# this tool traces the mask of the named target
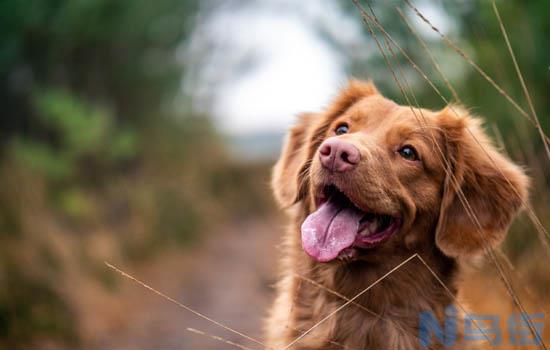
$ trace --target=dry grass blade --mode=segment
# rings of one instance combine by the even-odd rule
[[[406,18],[402,11],[398,6],[396,9],[399,14],[411,33],[421,45],[424,51],[428,56],[433,65],[445,83],[448,88],[451,92],[455,101],[459,103],[461,102],[457,92],[447,78],[440,67],[437,61],[433,55],[425,42],[419,34],[415,31],[413,27]]]
[[[291,342],[280,350],[285,350],[291,347],[312,331],[320,325],[332,317],[353,302],[362,295],[403,266],[413,259],[417,254],[414,254],[393,268],[370,285],[364,289],[328,315],[322,319]]]
[[[361,13],[364,22],[369,28],[369,32],[375,40],[380,51],[384,56],[385,61],[392,73],[393,78],[396,82],[403,95],[406,99],[409,105],[412,105],[403,87],[399,82],[381,46],[375,36],[374,31],[370,27],[369,20],[373,22],[376,27],[380,30],[383,35],[389,50],[396,59],[396,56],[389,43],[393,45],[401,52],[411,65],[411,67],[417,71],[429,85],[450,108],[453,113],[458,116],[458,114],[454,108],[429,78],[400,46],[395,41],[379,22],[369,4],[369,7],[374,16],[370,16],[356,0],[352,0]],[[530,219],[533,223],[537,232],[538,236],[547,252],[550,256],[550,235],[543,225],[530,205],[521,198],[520,194],[515,191],[516,194],[521,201],[523,206],[526,210]],[[508,183],[511,184],[509,179],[504,175],[502,171],[487,152],[483,146],[471,131],[466,129],[481,148]],[[409,88],[415,101],[414,92]],[[420,107],[417,102],[415,105],[419,108]],[[413,114],[416,115],[413,109]]]
[[[453,179],[453,183],[458,193],[461,202],[467,211],[469,216],[475,223],[480,237],[482,238],[485,249],[491,259],[493,264],[497,270],[499,277],[504,284],[515,305],[519,308],[522,314],[522,317],[528,325],[531,332],[542,348],[546,349],[546,347],[533,325],[530,319],[526,318],[526,311],[518,296],[500,264],[496,258],[493,250],[488,247],[486,240],[483,234],[481,225],[477,217],[473,211],[467,199],[462,191],[458,186],[455,179]],[[376,22],[378,22],[370,4],[369,6]]]
[[[512,60],[526,99],[528,103],[530,110],[538,131],[543,140],[543,142],[548,159],[550,159],[550,150],[547,142],[545,142],[545,135],[541,126],[529,92],[528,90],[515,55],[499,12],[494,0],[492,2],[493,9],[497,18],[502,33]]]
[[[530,206],[526,206],[527,213],[529,218],[535,225],[537,229],[537,232],[539,239],[543,245],[543,246],[550,257],[550,247],[549,238],[550,236],[544,227],[534,211]]]
[[[516,293],[513,287],[505,273],[502,267],[498,262],[492,250],[487,250],[487,251],[491,258],[495,267],[496,267],[499,277],[503,282],[508,292],[511,296],[515,305],[520,310],[522,319],[528,326],[537,343],[542,349],[547,350],[546,346],[540,335],[533,324],[531,319],[527,316],[527,312]]]
[[[476,225],[478,232],[486,251],[490,257],[494,266],[497,270],[499,277],[504,284],[509,294],[512,298],[514,303],[522,313],[522,317],[528,326],[532,334],[541,346],[542,348],[546,349],[546,347],[536,330],[530,319],[526,317],[526,311],[518,296],[500,264],[496,258],[492,249],[490,249],[483,234],[481,225],[477,217],[473,211],[467,199],[461,189],[456,182],[452,173],[451,176],[452,182],[462,204],[465,208],[469,217],[473,220]],[[372,8],[369,3],[369,7],[374,18],[374,22],[380,25]],[[389,35],[385,30],[384,32],[388,37]],[[411,91],[414,97],[414,92]],[[442,151],[438,148],[440,152]],[[396,59],[395,54],[394,57]]]
[[[328,341],[328,343],[329,343],[343,349],[352,350],[356,350],[352,348],[351,348],[337,342],[333,341]],[[299,333],[302,334],[304,333],[304,330],[299,329],[288,326],[286,328],[290,329]]]
[[[496,140],[498,146],[502,152],[509,156],[509,152],[507,151],[501,131],[497,124],[493,122],[492,124],[491,122],[491,128],[495,136]]]
[[[506,254],[499,248],[495,250],[497,257],[503,261],[510,271],[514,271],[520,284],[522,288],[525,292],[530,298],[532,302],[534,302],[538,310],[543,310],[544,308],[539,304],[537,299],[531,290],[524,281],[524,276],[520,272],[516,270],[512,263]]]
[[[186,330],[193,333],[203,336],[208,337],[214,340],[239,348],[243,350],[253,350],[245,346],[231,341],[215,335],[207,333],[203,331],[188,327]]]
[[[222,328],[243,338],[260,345],[265,348],[267,348],[263,343],[249,336],[231,328],[200,313],[168,296],[157,290],[145,283],[105,261],[106,266],[118,273],[150,291],[168,301],[176,305],[181,308],[186,310],[201,318],[206,320]]]
[[[294,273],[294,275],[302,280],[304,280],[311,284],[332,294],[346,301],[349,301],[350,299],[340,293],[326,287],[312,279],[297,273]],[[383,320],[382,316],[381,316],[373,311],[356,302],[352,302],[351,304],[376,317]]]
[[[519,111],[521,115],[527,119],[538,129],[537,124],[523,108],[503,89],[461,49],[428,20],[415,6],[411,4],[410,0],[405,0],[405,2],[416,14],[424,22],[435,32],[441,37],[444,42],[456,52],[469,64],[503,96],[513,105],[515,109]],[[550,139],[545,135],[543,129],[538,130],[541,134],[544,143],[548,143]]]
[[[297,299],[301,289],[302,283],[302,281],[300,281],[296,290],[296,292],[292,299],[292,302],[288,313],[289,317],[287,319],[286,326],[289,327],[289,325],[292,313],[293,313],[296,302]]]
[[[451,180],[451,184],[455,187],[460,201],[466,210],[468,216],[473,220],[487,252],[496,268],[499,276],[513,300],[515,305],[521,310],[523,319],[528,325],[531,332],[536,339],[540,341],[542,347],[546,350],[546,347],[540,338],[540,336],[536,331],[531,321],[527,319],[525,310],[503,270],[496,258],[493,251],[489,249],[485,238],[482,231],[482,227],[478,220],[462,190],[458,184],[452,173],[448,171],[450,165],[446,164],[445,169]],[[352,0],[361,13],[364,21],[367,25],[371,34],[376,42],[391,72],[403,95],[411,107],[411,110],[421,125],[408,97],[398,80],[395,74],[370,25],[368,20],[372,21],[380,30],[384,36],[387,45],[388,39],[397,47],[398,47],[409,60],[413,67],[418,67],[391,37],[378,21],[372,7],[368,4],[372,17],[364,10],[357,0]],[[443,154],[437,143],[433,140],[435,145],[442,156]],[[390,51],[396,60],[398,60],[390,46]],[[419,110],[423,120],[424,117],[421,110]],[[443,157],[443,162],[447,163],[445,157]],[[423,76],[427,78],[423,72],[420,72]],[[488,341],[490,339],[483,333]],[[414,98],[414,92],[410,90],[413,96]],[[445,100],[443,96],[439,94],[441,98]],[[429,80],[430,85],[434,85]],[[473,136],[475,140],[475,135],[471,135]]]
[[[389,318],[386,318],[375,312],[358,303],[353,301],[351,304],[357,307],[382,321],[388,322],[393,324],[397,328],[405,333],[407,333],[410,335],[416,336],[416,334],[413,334],[409,331],[405,329],[395,321]],[[323,290],[340,298],[345,301],[349,301],[349,298],[321,284],[305,276],[295,273],[296,276]],[[433,350],[431,347],[427,346],[427,348]]]
[[[413,108],[410,100],[394,71],[389,60],[383,50],[378,40],[375,35],[373,30],[367,18],[374,22],[378,24],[377,20],[371,18],[357,1],[353,0],[355,4],[358,8],[362,15],[364,21],[368,28],[369,32],[374,39],[380,51],[384,57],[386,63],[388,67],[391,72],[393,77],[401,92],[407,101],[414,116],[418,122],[421,127],[425,124],[421,122]],[[445,159],[445,157],[441,157],[445,163],[444,167],[446,172],[451,176],[452,182],[458,189],[458,191],[461,191],[456,184],[456,180],[453,174],[449,173],[450,166]],[[484,336],[490,345],[494,348],[488,336],[475,321],[474,324],[478,329]],[[433,138],[432,140],[434,144],[441,154],[443,154],[437,142]],[[450,292],[448,288],[443,284],[443,286],[447,292]],[[381,31],[387,35],[385,36],[389,36],[382,27]],[[437,275],[435,275],[438,281],[442,282]],[[424,118],[421,110],[419,109],[422,118]],[[375,16],[374,12],[372,8],[370,9],[374,16]],[[391,51],[395,59],[395,55],[391,49],[389,50]],[[414,93],[412,94],[416,102]],[[461,307],[465,313],[464,308],[461,305]],[[411,64],[416,65],[412,61]],[[410,87],[409,85],[409,90],[412,91]],[[405,82],[407,80],[404,78]],[[387,43],[387,40],[384,41]]]

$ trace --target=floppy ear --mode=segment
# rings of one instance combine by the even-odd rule
[[[280,206],[285,207],[289,206],[299,200],[304,191],[298,187],[304,186],[300,175],[306,172],[305,166],[309,157],[309,143],[311,136],[311,130],[319,116],[312,113],[310,114],[304,114],[300,115],[297,123],[290,130],[286,138],[281,155],[273,170],[271,184],[275,197]]]
[[[271,184],[277,202],[283,207],[290,206],[303,198],[307,192],[308,182],[306,178],[311,159],[321,143],[332,120],[343,113],[356,102],[365,97],[379,92],[371,81],[365,82],[357,80],[350,80],[347,85],[330,105],[324,113],[320,114],[309,113],[300,115],[297,123],[289,132],[280,157],[273,170]]]
[[[447,173],[444,187],[439,220],[436,232],[436,245],[447,255],[453,257],[467,256],[483,252],[486,249],[493,247],[502,241],[511,222],[523,204],[527,201],[528,179],[521,169],[497,151],[483,131],[479,120],[468,116],[466,111],[456,106],[444,109],[438,116],[439,125],[443,133],[447,163]]]

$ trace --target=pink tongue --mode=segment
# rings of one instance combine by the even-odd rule
[[[308,216],[301,226],[302,246],[308,255],[320,262],[327,262],[336,258],[341,251],[351,246],[355,240],[359,227],[360,221],[364,213],[352,206],[349,207],[340,205],[335,201],[329,200],[323,204],[313,213]]]

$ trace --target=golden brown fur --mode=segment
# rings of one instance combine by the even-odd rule
[[[275,349],[282,348],[344,303],[341,298],[301,279],[300,274],[350,299],[414,253],[423,257],[455,296],[458,286],[459,259],[476,254],[501,242],[511,221],[527,197],[527,179],[521,170],[498,152],[485,135],[478,120],[457,106],[450,106],[440,111],[433,111],[400,106],[380,95],[372,83],[352,81],[323,113],[302,115],[289,134],[280,158],[274,169],[272,183],[277,202],[289,212],[291,223],[284,238],[281,280],[277,288],[277,297],[266,325],[268,346]],[[350,305],[321,324],[291,348],[296,349],[370,349],[421,349],[418,339],[418,314],[423,311],[431,311],[442,320],[445,308],[454,300],[428,270],[415,258],[355,301],[380,316],[381,320],[357,306]],[[384,213],[400,213],[403,217],[402,229],[382,245],[362,253],[358,260],[351,262],[334,261],[327,263],[317,263],[301,250],[300,225],[315,208],[315,195],[327,176],[319,163],[317,152],[320,145],[327,137],[341,137],[356,146],[361,152],[361,162],[354,171],[340,174],[332,179],[358,206]],[[395,150],[405,142],[414,145],[421,156],[421,162],[413,164],[399,158]],[[334,127],[343,121],[350,125],[350,133],[335,136]],[[454,348],[463,349],[467,344],[459,342]],[[431,349],[443,349],[440,345],[432,345]]]

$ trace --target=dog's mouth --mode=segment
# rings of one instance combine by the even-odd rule
[[[391,237],[401,227],[401,219],[396,216],[381,214],[363,210],[355,204],[341,191],[334,185],[324,186],[322,193],[318,198],[318,208],[306,218],[301,227],[302,245],[307,254],[319,262],[328,262],[337,258],[354,259],[356,250],[372,248],[381,244]]]

